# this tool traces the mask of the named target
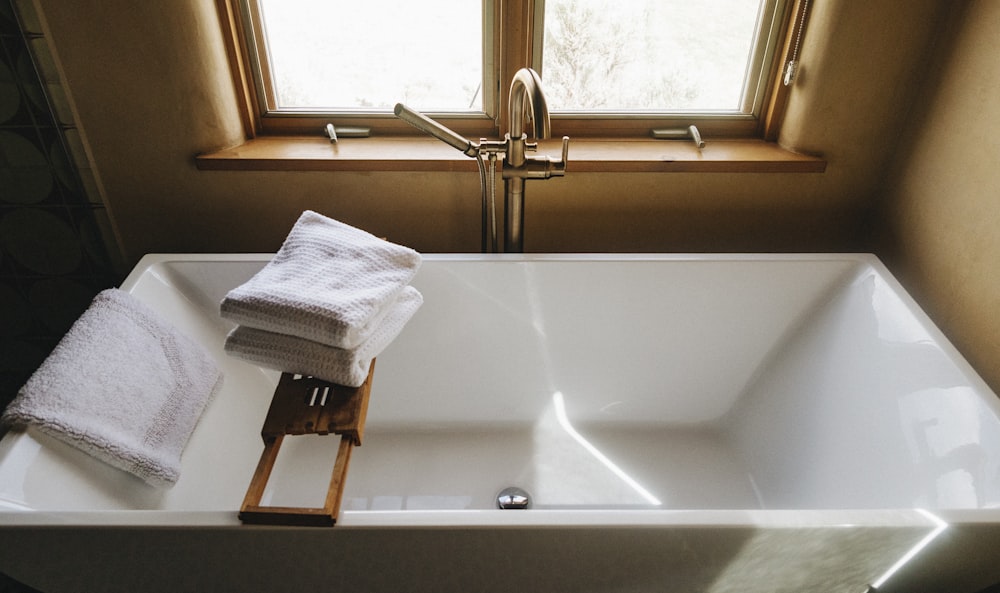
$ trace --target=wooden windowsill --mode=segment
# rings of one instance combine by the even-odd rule
[[[235,147],[196,157],[197,168],[204,170],[293,171],[478,171],[473,159],[433,138],[413,136],[360,138],[345,138],[334,144],[322,137],[273,137],[255,138]],[[826,170],[826,162],[823,158],[791,152],[773,143],[755,139],[707,140],[705,148],[698,150],[691,141],[624,139],[571,139],[567,172],[765,172],[820,173]],[[561,149],[559,138],[541,141],[537,154],[558,157]]]

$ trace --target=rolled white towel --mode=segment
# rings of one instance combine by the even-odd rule
[[[115,288],[100,292],[50,355],[24,385],[1,417],[6,425],[31,425],[157,487],[171,486],[179,477],[182,453],[201,414],[222,383],[222,375],[213,359],[201,346],[184,335],[131,295]]]
[[[295,336],[334,347],[352,349],[367,341],[387,314],[388,308],[417,272],[421,262],[421,256],[412,249],[380,239],[364,231],[310,211],[305,211],[294,225],[282,246],[271,261],[246,283],[230,291],[220,305],[221,316],[248,327]]]
[[[357,388],[364,382],[368,374],[372,359],[382,352],[398,335],[423,302],[421,294],[412,287],[406,286],[395,301],[388,308],[388,313],[366,341],[353,349],[337,348],[295,336],[244,326],[237,326],[228,335],[225,344],[225,351],[229,354],[265,367],[281,371],[311,376],[335,383]]]

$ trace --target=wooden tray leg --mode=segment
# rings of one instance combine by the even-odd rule
[[[353,438],[349,436],[342,436],[339,444],[338,451],[323,508],[264,506],[260,503],[283,440],[283,435],[279,435],[265,440],[265,446],[252,479],[239,514],[240,520],[247,524],[274,525],[333,526],[337,520],[351,453],[353,446]]]
[[[278,435],[273,437],[265,438],[265,445],[241,507],[241,520],[242,512],[250,508],[259,507],[265,489],[277,458],[284,435]]]

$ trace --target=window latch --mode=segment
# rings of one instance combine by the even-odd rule
[[[325,128],[325,133],[331,143],[336,143],[341,138],[346,138],[351,137],[355,138],[370,137],[370,128],[366,127],[349,127],[335,126],[331,123],[328,123]]]
[[[705,148],[705,143],[696,125],[692,124],[685,128],[655,129],[651,130],[652,137],[656,139],[665,139],[669,140],[686,139],[692,139],[698,149]]]

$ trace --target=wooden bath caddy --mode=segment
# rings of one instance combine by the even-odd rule
[[[275,390],[261,433],[265,445],[242,505],[239,517],[242,522],[250,524],[283,525],[331,526],[336,523],[352,448],[361,445],[374,367],[374,359],[366,379],[359,388],[348,387],[305,376],[283,373]],[[332,433],[341,437],[337,455],[324,505],[320,508],[261,506],[261,500],[285,435],[326,435]]]

